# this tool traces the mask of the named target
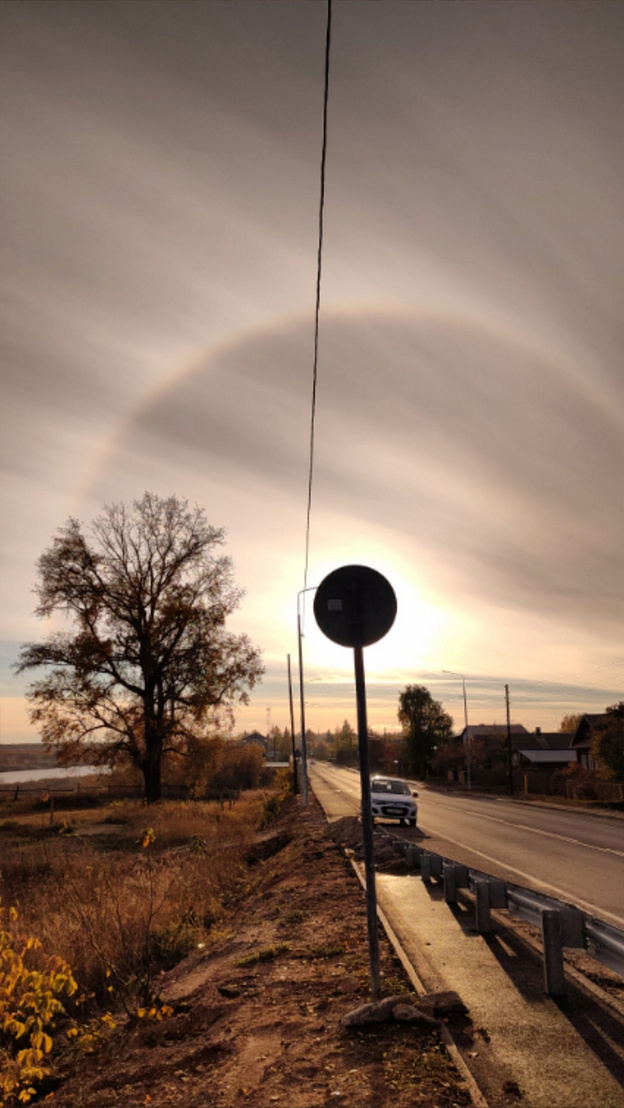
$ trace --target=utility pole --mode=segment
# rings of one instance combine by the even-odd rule
[[[466,760],[467,780],[467,786],[469,792],[471,789],[471,744],[470,735],[468,729],[468,715],[465,676],[454,671],[442,670],[443,673],[457,677],[461,677],[462,681],[463,698],[465,729]]]
[[[510,796],[513,796],[513,775],[512,752],[512,740],[510,718],[509,685],[505,684],[506,713],[507,729],[507,742],[508,764],[508,783]]]
[[[297,620],[298,628],[298,650],[299,672],[300,707],[301,727],[301,770],[302,792],[302,799],[304,807],[308,806],[307,758],[305,720],[304,685],[303,665],[302,640],[301,618],[298,612]]]
[[[307,753],[305,714],[303,658],[303,649],[302,645],[303,635],[299,598],[307,592],[316,591],[317,586],[301,589],[297,594],[297,625],[298,647],[299,679],[301,730],[301,767],[302,801],[304,807],[308,807]]]
[[[291,744],[293,763],[293,792],[296,796],[298,791],[295,736],[293,698],[291,668],[291,656],[287,653],[288,684],[289,692],[290,722],[291,724]]]

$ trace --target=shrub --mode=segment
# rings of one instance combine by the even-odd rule
[[[260,821],[265,793],[249,793],[231,809],[222,810],[217,803],[162,802],[149,809],[153,827],[145,831],[145,806],[127,802],[114,808],[115,822],[121,824],[114,836],[81,838],[81,823],[73,836],[60,835],[7,845],[2,858],[0,895],[16,904],[26,927],[71,966],[82,993],[92,996],[87,1007],[92,1014],[122,1005],[130,1016],[136,1015],[137,1006],[149,1008],[157,994],[160,970],[169,968],[207,937],[206,932],[220,922],[224,904],[247,872],[245,860],[253,834]]]
[[[40,941],[32,937],[20,939],[7,929],[6,910],[0,905],[0,1091],[6,1104],[16,1101],[27,1103],[37,1092],[36,1085],[51,1071],[47,1059],[53,1044],[49,1031],[53,1029],[55,1018],[65,1011],[59,996],[64,993],[70,997],[76,990],[77,986],[69,966],[61,958],[42,954]],[[10,924],[17,919],[17,911],[10,907],[8,914]]]

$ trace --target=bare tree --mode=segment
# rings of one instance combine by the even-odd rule
[[[108,506],[92,525],[89,541],[77,520],[70,518],[38,562],[38,617],[62,615],[70,629],[52,633],[44,643],[27,643],[21,650],[18,672],[44,667],[46,673],[29,688],[32,721],[40,725],[44,743],[57,748],[65,765],[95,758],[100,765],[131,761],[143,774],[147,802],[160,800],[163,755],[170,753],[187,754],[189,742],[231,714],[234,703],[247,703],[249,690],[263,675],[259,652],[245,635],[228,633],[225,620],[238,606],[242,593],[233,583],[231,559],[214,553],[224,540],[224,532],[209,525],[202,510],[174,497],[162,499],[148,493],[130,509],[120,504]]]

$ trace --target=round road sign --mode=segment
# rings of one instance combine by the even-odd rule
[[[368,646],[382,639],[390,629],[396,617],[397,603],[393,588],[382,574],[366,566],[350,565],[335,570],[322,581],[316,592],[314,602],[314,614],[319,627],[328,638],[342,646]]]

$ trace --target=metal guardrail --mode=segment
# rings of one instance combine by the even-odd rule
[[[541,928],[544,957],[544,988],[548,996],[559,996],[565,993],[563,957],[563,948],[583,948],[594,958],[624,978],[624,931],[586,913],[574,906],[463,865],[394,835],[388,835],[404,854],[409,866],[419,866],[422,880],[428,883],[433,877],[443,883],[445,903],[456,903],[458,889],[467,889],[475,895],[476,930],[483,935],[492,930],[491,910],[506,910]]]

